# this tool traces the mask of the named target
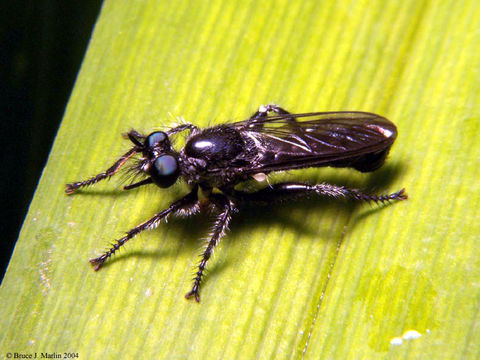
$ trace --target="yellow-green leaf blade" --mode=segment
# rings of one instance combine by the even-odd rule
[[[476,163],[479,157],[479,35],[476,23],[480,10],[474,1],[454,2],[332,2],[298,1],[293,2],[179,1],[169,4],[159,1],[105,2],[46,169],[33,201],[0,293],[2,314],[0,352],[78,352],[81,358],[130,358],[144,356],[156,358],[341,358],[408,357],[427,358],[478,357],[478,239],[477,209],[480,198]],[[179,116],[200,126],[247,118],[260,104],[275,102],[292,111],[364,110],[381,113],[396,122],[400,132],[385,169],[367,176],[348,170],[314,169],[273,176],[272,181],[292,180],[325,181],[386,192],[406,186],[411,200],[379,209],[339,202],[315,201],[249,210],[236,216],[229,232],[210,264],[200,305],[185,301],[204,236],[208,233],[207,218],[172,221],[138,237],[99,273],[92,272],[87,260],[102,251],[107,243],[160,210],[187,191],[182,184],[166,191],[150,187],[122,193],[116,179],[69,197],[63,193],[64,184],[105,170],[128,146],[119,135],[133,127],[146,132],[164,125],[171,126]],[[408,329],[417,331],[421,338],[402,339]],[[391,345],[394,338],[401,338],[402,345]]]

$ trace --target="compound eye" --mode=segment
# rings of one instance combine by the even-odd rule
[[[155,160],[150,170],[150,175],[155,184],[163,188],[173,185],[176,181],[179,175],[179,168],[177,159],[173,156],[169,155],[162,155]]]
[[[153,147],[163,143],[168,139],[167,135],[163,132],[162,132],[158,131],[160,132],[155,132],[149,135],[147,139],[146,143],[148,147]]]
[[[177,171],[178,167],[177,161],[176,158],[170,155],[163,155],[156,159],[154,163],[154,166],[156,170],[157,174],[161,175],[162,176],[168,176],[173,174]]]

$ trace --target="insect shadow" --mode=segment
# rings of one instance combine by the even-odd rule
[[[361,202],[344,200],[340,202],[320,197],[313,197],[309,199],[302,198],[296,201],[283,202],[275,206],[270,205],[260,206],[253,204],[246,204],[240,213],[232,219],[230,229],[233,235],[225,238],[225,243],[234,242],[245,233],[263,226],[266,232],[270,227],[280,224],[286,228],[290,228],[300,235],[309,236],[321,241],[332,241],[338,238],[339,234],[332,234],[328,229],[322,230],[308,224],[298,216],[292,218],[291,214],[301,211],[306,215],[324,213],[328,216],[335,210],[339,209],[345,213],[355,214],[360,206],[366,207]],[[180,253],[190,253],[198,251],[199,239],[205,237],[210,229],[205,224],[210,222],[211,216],[203,212],[191,217],[172,217],[160,225],[168,230],[160,241],[168,241],[176,239],[183,239],[175,242],[175,246],[168,249],[150,251],[142,250],[128,251],[119,254],[104,265],[108,267],[114,264],[132,258],[152,258],[158,260],[162,258],[175,256]],[[397,162],[395,165],[389,164],[374,173],[368,174],[362,182],[364,188],[373,191],[380,192],[389,187],[392,181],[405,170],[406,164]],[[364,219],[392,203],[387,202],[377,205],[373,204],[352,218],[348,225],[347,232],[351,230]],[[226,257],[225,261],[215,262],[208,272],[210,278],[219,275],[234,263]],[[321,179],[326,182],[340,184],[347,186],[359,186],[358,182],[347,180],[341,175],[330,175]],[[319,183],[319,175],[301,177],[310,183]],[[104,195],[103,190],[93,192],[83,192],[90,195]],[[154,238],[158,237],[160,231],[156,229],[150,232]],[[115,195],[117,191],[106,191],[107,195]],[[128,192],[118,191],[121,195]],[[175,195],[181,194],[181,189]]]

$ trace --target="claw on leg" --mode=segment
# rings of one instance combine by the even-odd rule
[[[193,297],[198,304],[200,301],[200,296],[198,291],[198,287],[193,286],[195,287],[185,295],[186,300],[187,299],[191,299]]]

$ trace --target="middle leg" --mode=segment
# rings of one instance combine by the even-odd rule
[[[263,119],[267,118],[268,114],[272,112],[281,115],[285,115],[290,114],[289,112],[282,108],[274,104],[269,104],[267,105],[261,105],[257,111],[250,117],[249,121],[254,122],[259,119]]]
[[[182,213],[182,210],[193,212],[198,206],[198,187],[194,187],[190,193],[173,203],[169,207],[151,218],[128,231],[124,237],[115,241],[110,248],[109,248],[100,256],[89,261],[94,267],[95,271],[99,270],[104,263],[106,261],[122,246],[129,240],[145,230],[155,228],[160,221],[172,213]]]
[[[198,269],[195,275],[193,287],[185,296],[188,299],[194,297],[195,301],[199,303],[200,299],[199,292],[200,284],[202,280],[207,263],[213,253],[214,249],[225,235],[231,220],[231,215],[236,209],[235,204],[224,195],[218,194],[211,194],[209,198],[220,211],[217,217],[211,233],[211,237],[202,254],[202,258],[198,266]]]
[[[274,104],[270,104],[266,105],[261,105],[259,108],[248,120],[249,127],[254,128],[258,127],[263,128],[264,124],[269,118],[269,114],[272,113],[276,114],[277,120],[281,117],[285,119],[292,127],[296,127],[297,123],[295,115],[280,107]]]

